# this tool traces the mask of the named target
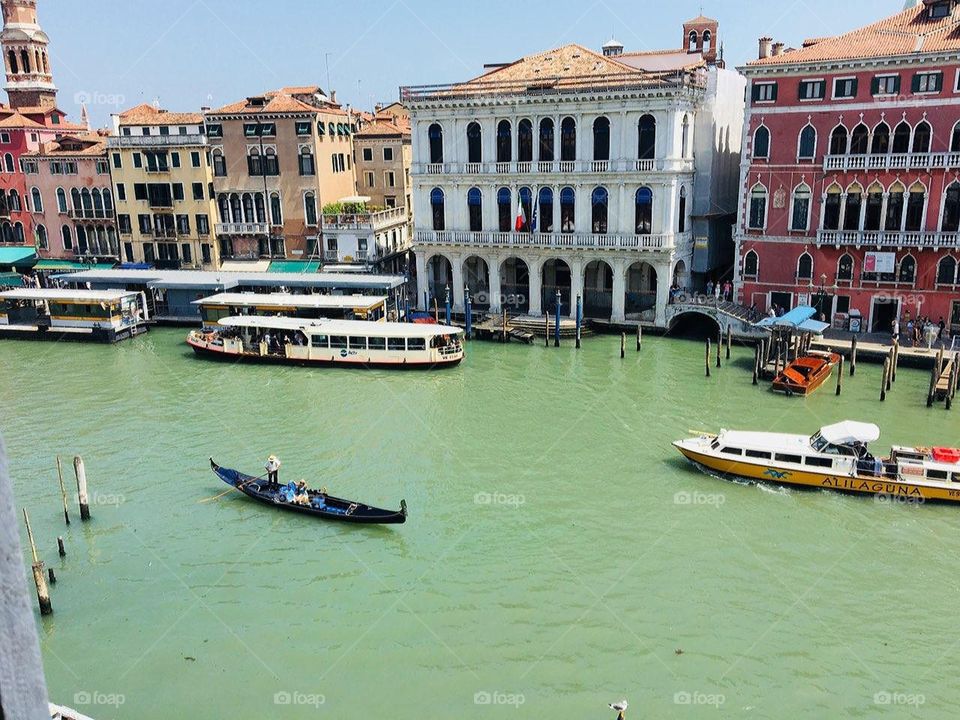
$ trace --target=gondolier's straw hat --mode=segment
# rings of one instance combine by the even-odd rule
[[[275,461],[278,459],[276,455],[271,454],[268,458],[269,461]]]

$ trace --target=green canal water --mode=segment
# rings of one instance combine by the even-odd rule
[[[751,351],[735,348],[733,361],[705,380],[701,344],[653,337],[621,361],[618,337],[591,337],[582,350],[474,343],[458,369],[428,373],[233,366],[192,358],[179,330],[159,330],[114,347],[5,341],[0,346],[4,432],[19,502],[29,508],[44,559],[57,570],[53,616],[38,622],[51,697],[96,718],[488,718],[612,718],[605,704],[626,696],[637,717],[871,718],[878,717],[956,718],[960,712],[960,642],[954,612],[960,590],[959,507],[898,505],[825,492],[776,490],[716,480],[683,463],[669,443],[691,430],[729,427],[808,432],[845,417],[878,422],[884,443],[958,444],[958,415],[924,407],[927,373],[902,369],[887,403],[879,403],[879,367],[862,364],[839,400],[829,385],[809,399],[783,398],[750,384]],[[208,470],[207,457],[257,474],[269,453],[281,456],[285,479],[308,478],[341,495],[393,508],[405,497],[411,514],[405,526],[363,528],[314,521],[262,507],[236,494],[201,504],[224,488]],[[95,500],[92,522],[63,528],[54,459],[82,453]],[[69,554],[59,560],[54,539],[63,533]]]

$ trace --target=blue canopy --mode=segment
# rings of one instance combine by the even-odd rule
[[[816,334],[822,334],[824,330],[830,327],[829,323],[817,321],[812,319],[816,313],[816,309],[809,306],[799,306],[779,317],[767,317],[754,325],[768,329],[785,329]]]

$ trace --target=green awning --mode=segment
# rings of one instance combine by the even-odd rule
[[[7,272],[3,273],[0,273],[0,287],[4,288],[17,287],[21,287],[23,284],[23,279],[20,274],[11,272]]]
[[[68,270],[86,270],[91,267],[85,264],[67,260],[50,258],[43,258],[38,260],[33,267],[34,270],[45,271],[51,271],[55,270],[59,271]]]
[[[2,247],[0,250],[0,265],[32,265],[32,260],[36,259],[37,255],[34,247]]]
[[[274,260],[270,264],[267,272],[302,273],[317,273],[322,263],[318,260],[314,261],[292,260]]]

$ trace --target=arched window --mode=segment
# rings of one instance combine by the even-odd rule
[[[469,229],[473,232],[478,232],[482,231],[482,196],[481,191],[475,187],[468,190],[467,195],[467,200],[469,219]]]
[[[275,192],[270,194],[271,221],[273,226],[282,226],[282,207],[280,197],[278,193]]]
[[[952,256],[945,256],[939,262],[937,268],[937,285],[951,285],[956,284],[957,262]]]
[[[9,202],[10,210],[17,212],[21,211],[22,207],[21,203],[21,199],[17,190],[12,188],[10,191]]]
[[[684,159],[688,158],[689,154],[689,137],[690,133],[689,124],[689,117],[685,115],[682,122],[681,156]]]
[[[805,160],[810,160],[815,158],[816,150],[816,143],[817,135],[814,126],[807,124],[801,131],[799,136],[798,151],[798,159]]]
[[[913,148],[913,153],[926,153],[930,152],[932,132],[930,124],[925,121],[921,121],[916,127],[914,131]]]
[[[222,193],[218,195],[217,200],[221,223],[230,223],[231,221],[227,196]]]
[[[262,176],[263,174],[263,167],[262,158],[258,148],[250,148],[248,155],[248,174],[253,177]]]
[[[103,217],[103,203],[101,194],[98,188],[94,188],[92,191],[92,195],[93,205],[95,211],[96,217],[101,218]]]
[[[32,211],[38,213],[43,212],[43,204],[41,194],[37,187],[33,187],[31,190],[31,205]]]
[[[603,187],[598,187],[593,192],[591,197],[592,211],[592,232],[595,234],[606,234],[608,229],[608,195],[607,190]]]
[[[539,130],[539,160],[545,162],[552,162],[555,156],[554,143],[555,129],[553,120],[549,118],[545,118],[540,121]]]
[[[529,119],[521,119],[518,125],[518,162],[532,162],[533,158],[533,133],[532,124]]]
[[[17,58],[15,51],[11,49],[8,52],[8,58],[10,69],[13,74],[18,74],[19,70]]]
[[[4,165],[6,173],[11,173],[15,172],[15,167],[14,158],[11,153],[6,153],[4,156]]]
[[[73,242],[70,225],[62,225],[61,230],[63,249],[66,250],[73,250]]]
[[[951,145],[950,152],[955,153],[960,152],[960,123],[956,123],[958,124],[954,126],[951,137]]]
[[[512,130],[510,121],[506,120],[501,120],[497,126],[497,145],[496,162],[501,163],[507,163],[511,161],[512,157]]]
[[[307,192],[304,196],[305,221],[308,226],[316,226],[318,223],[316,197],[313,192]]]
[[[231,222],[236,223],[243,223],[243,217],[240,198],[237,193],[233,193],[230,197]]]
[[[758,275],[759,258],[757,253],[753,250],[749,250],[744,257],[743,273],[745,278],[753,279],[757,279]]]
[[[907,154],[910,150],[910,144],[911,130],[910,125],[905,121],[901,121],[894,130],[893,146],[892,151],[896,154]]]
[[[960,183],[955,181],[946,189],[944,201],[944,206],[941,225],[942,232],[956,232],[960,231]]]
[[[860,229],[860,220],[862,208],[863,196],[863,188],[858,184],[855,183],[847,189],[846,195],[844,217],[844,231],[856,231]]]
[[[791,224],[791,230],[798,231],[804,231],[808,230],[810,213],[811,193],[809,186],[804,183],[798,186],[794,189],[792,201]]]
[[[926,189],[921,183],[917,182],[910,189],[907,200],[905,231],[912,232],[918,232],[922,230],[926,198]]]
[[[692,52],[696,50],[698,46],[698,35],[696,31],[690,31],[688,39],[688,50]]]
[[[248,223],[255,222],[253,207],[253,199],[249,192],[242,195],[243,217],[243,222]],[[308,219],[308,224],[316,225],[316,218],[314,212],[314,220],[311,224]]]
[[[23,223],[18,221],[14,225],[14,237],[16,242],[23,243],[25,239],[24,232],[24,228]]]
[[[119,250],[115,228],[112,226],[107,226],[106,230],[108,241],[108,246],[110,254],[115,256],[119,256]]]
[[[264,198],[263,193],[256,193],[254,197],[254,201],[256,220],[257,223],[266,223],[266,218]]]
[[[533,195],[530,187],[521,187],[518,192],[518,200],[520,205],[523,209],[523,223],[517,231],[527,233],[531,231],[531,225],[533,213]],[[517,229],[515,224],[514,230]]]
[[[104,188],[101,192],[105,211],[112,212],[113,209],[112,194],[109,188]]]
[[[560,142],[561,148],[560,161],[574,161],[576,158],[576,121],[571,117],[565,117],[561,123],[561,138]]]
[[[278,157],[274,148],[269,147],[265,149],[263,161],[264,163],[264,173],[268,176],[279,176],[279,168]]]
[[[641,187],[636,191],[635,198],[635,233],[639,235],[647,235],[652,233],[653,199],[653,193],[649,188]]]
[[[66,194],[62,187],[58,187],[56,191],[56,195],[58,211],[60,213],[68,213],[68,208]]]
[[[687,210],[686,206],[687,202],[686,190],[685,187],[681,187],[679,192],[678,215],[678,232],[683,234],[686,230],[686,218]]]
[[[866,125],[861,122],[853,130],[851,134],[850,153],[856,155],[863,155],[867,154],[869,146],[869,131]]]
[[[882,186],[875,182],[874,184],[869,187],[867,192],[866,207],[864,222],[864,230],[869,231],[878,231],[882,228],[883,195],[884,191]]]
[[[900,183],[896,181],[891,187],[888,193],[886,218],[884,224],[884,230],[888,232],[893,232],[900,231],[902,227],[906,188]]]
[[[513,220],[510,188],[502,187],[497,191],[498,225],[500,232],[510,232],[513,228]]]
[[[593,157],[594,161],[605,161],[610,159],[610,122],[608,118],[602,116],[595,119],[593,126]]]
[[[638,127],[638,159],[643,160],[652,160],[655,158],[656,136],[656,119],[651,115],[647,114],[642,116],[639,120]]]
[[[826,230],[840,230],[840,221],[842,201],[842,188],[834,183],[827,190],[823,213],[823,228]]]
[[[70,192],[71,196],[71,200],[72,206],[74,211],[82,211],[83,207],[79,190],[76,188],[72,188]]]
[[[560,192],[560,224],[562,233],[573,233],[575,229],[575,190],[571,187],[563,187]]]
[[[888,125],[882,121],[874,129],[871,144],[871,154],[887,154],[890,149],[890,130]]]
[[[439,188],[434,188],[430,194],[430,199],[432,218],[432,222],[433,230],[437,231],[441,231],[445,230],[445,200],[443,191]]]
[[[769,130],[766,126],[762,125],[757,128],[754,134],[753,149],[753,157],[756,159],[768,159],[770,150],[770,134]]]
[[[544,187],[539,190],[539,216],[538,220],[540,232],[545,233],[553,233],[554,200],[552,188]]]
[[[837,273],[836,277],[837,281],[853,281],[853,273],[854,261],[851,255],[845,253],[838,259]]]
[[[21,49],[20,53],[22,72],[24,73],[28,73],[31,71],[29,55],[26,49]]]
[[[315,165],[314,156],[309,145],[302,147],[298,156],[298,168],[300,176],[311,176],[315,175]]]
[[[482,134],[480,124],[476,122],[471,122],[467,128],[467,137],[468,163],[478,163],[482,162]]]
[[[767,190],[763,185],[757,184],[751,189],[750,198],[748,225],[748,229],[764,229],[766,222],[767,196]]]
[[[916,276],[916,261],[913,256],[908,254],[900,261],[898,276],[898,282],[912,284],[915,282]]]
[[[810,280],[813,276],[813,257],[808,253],[804,252],[799,257],[797,265],[797,280]]]
[[[212,154],[213,166],[213,172],[216,177],[225,177],[227,173],[225,158],[221,150],[219,148],[214,150]]]
[[[86,255],[88,251],[88,247],[85,228],[82,226],[76,226],[77,255]]]
[[[830,155],[843,155],[847,153],[848,135],[846,128],[842,125],[838,125],[831,133],[830,150]]]
[[[703,39],[703,51],[706,53],[710,52],[712,45],[712,35],[709,30],[705,30],[702,37]]]
[[[433,164],[443,163],[444,152],[443,151],[443,133],[442,128],[438,123],[434,123],[429,126],[428,133],[428,139],[430,158],[430,163]]]
[[[42,249],[48,249],[48,240],[46,228],[43,224],[38,224],[35,229],[37,246]]]

